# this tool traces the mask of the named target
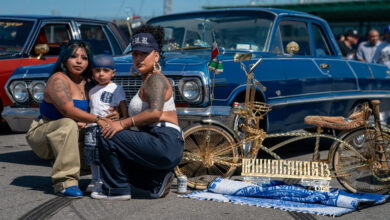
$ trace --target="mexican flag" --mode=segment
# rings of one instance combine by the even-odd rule
[[[219,53],[218,47],[216,41],[214,40],[212,45],[211,60],[215,60],[214,59]]]

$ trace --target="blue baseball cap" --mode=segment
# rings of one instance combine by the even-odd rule
[[[390,34],[390,25],[387,25],[384,30],[385,35],[386,34]]]
[[[154,35],[152,35],[148,33],[141,33],[134,35],[131,41],[132,50],[130,51],[137,51],[149,53],[150,52],[153,50],[159,51],[159,47],[157,42],[153,36]]]
[[[115,69],[114,60],[112,56],[110,55],[102,54],[100,55],[95,55],[93,61],[92,68],[104,68]]]

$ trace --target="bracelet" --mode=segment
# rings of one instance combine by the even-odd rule
[[[135,122],[133,117],[131,117],[132,125],[132,126],[136,127]]]
[[[103,118],[99,117],[101,116],[97,116],[94,120],[93,122],[96,123]]]
[[[125,128],[122,123],[122,120],[120,120],[120,124],[123,130],[124,128],[125,130]]]

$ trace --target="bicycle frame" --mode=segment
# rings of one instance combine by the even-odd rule
[[[375,130],[375,140],[374,149],[371,149],[372,156],[371,158],[374,163],[375,175],[378,171],[381,173],[385,172],[389,170],[388,163],[386,155],[386,150],[384,146],[384,142],[381,124],[380,121],[379,111],[379,107],[380,101],[378,100],[374,100],[370,103],[373,105],[373,111]]]
[[[310,138],[316,138],[315,149],[313,156],[313,164],[332,163],[337,146],[342,145],[342,150],[351,152],[356,160],[360,161],[363,165],[371,163],[382,172],[388,169],[383,136],[379,119],[379,102],[373,102],[376,131],[375,134],[375,144],[372,152],[373,158],[367,158],[363,155],[349,143],[343,140],[346,136],[336,137],[321,133],[321,127],[317,127],[317,133],[292,132],[267,134],[260,126],[260,122],[271,109],[270,105],[261,102],[255,101],[256,87],[267,90],[262,84],[255,79],[253,71],[261,62],[262,58],[258,59],[256,63],[250,67],[248,72],[242,61],[251,59],[251,54],[237,54],[233,60],[240,62],[241,68],[246,75],[247,81],[245,95],[245,103],[234,103],[233,112],[238,119],[238,128],[235,136],[230,130],[220,126],[216,126],[212,121],[210,116],[206,123],[196,125],[190,128],[184,133],[185,139],[185,150],[182,162],[175,170],[176,174],[188,174],[188,186],[199,189],[203,189],[207,187],[209,181],[212,181],[211,175],[223,176],[229,178],[234,172],[235,168],[246,164],[252,164],[247,160],[256,159],[259,150],[264,151],[277,160],[282,160],[274,151],[290,143],[300,140]],[[319,157],[319,138],[331,139],[334,143],[329,152],[328,160],[321,161]],[[264,138],[274,138],[277,137],[292,137],[269,148],[263,145]],[[314,182],[320,177],[306,175],[305,180]],[[243,145],[250,145],[250,150],[245,152]],[[336,174],[349,171],[339,170],[335,167]],[[287,179],[290,175],[278,174]],[[289,178],[301,178],[296,175]],[[213,94],[211,94],[211,104],[213,101]],[[343,165],[350,169],[349,165]],[[275,176],[273,172],[269,176]],[[191,167],[192,162],[195,168]],[[214,88],[214,79],[212,85]]]

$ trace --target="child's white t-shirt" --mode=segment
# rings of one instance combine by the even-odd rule
[[[103,117],[110,113],[109,108],[112,107],[117,107],[121,101],[126,100],[125,92],[121,86],[114,83],[112,83],[102,86],[98,85],[94,86],[89,92],[89,101],[90,113],[98,116]]]

